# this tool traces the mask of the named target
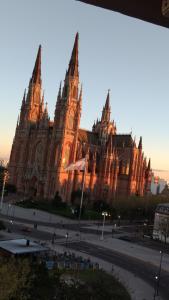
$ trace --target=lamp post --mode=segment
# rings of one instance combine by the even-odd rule
[[[160,262],[158,275],[157,288],[157,297],[159,293],[160,280],[161,278],[161,269],[162,263],[163,253],[164,252],[160,251]]]
[[[157,286],[158,280],[158,276],[156,274],[155,278],[155,282],[154,291],[154,300],[156,299],[157,293]]]
[[[103,220],[102,231],[101,240],[105,239],[104,238],[104,231],[105,219],[107,215],[108,217],[108,213],[106,212],[102,212]]]
[[[68,245],[68,235],[69,235],[67,231],[65,236],[66,240],[66,249]]]
[[[6,169],[4,172],[3,182],[2,189],[1,197],[0,206],[0,211],[2,211],[3,205],[3,201],[5,188],[5,184],[7,179],[8,172]]]
[[[156,299],[156,296],[159,296],[159,290],[161,275],[161,271],[162,263],[163,253],[164,252],[160,251],[160,261],[158,273],[155,277],[155,285],[154,296],[154,300]]]
[[[7,211],[7,216],[10,216],[10,212],[11,204],[8,204]]]
[[[122,216],[118,215],[118,225],[120,228],[120,221],[121,217]]]

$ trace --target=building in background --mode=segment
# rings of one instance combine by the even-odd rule
[[[167,181],[166,180],[161,178],[158,176],[154,175],[154,173],[152,173],[151,189],[151,193],[155,195],[160,194],[161,194],[167,184]]]
[[[162,203],[164,204],[159,204],[156,209],[154,223],[153,234],[153,238],[156,239],[157,239],[165,243],[169,243],[169,203]]]
[[[111,120],[110,96],[108,92],[102,113],[101,118],[94,122],[93,127],[91,131],[80,128],[80,123],[82,104],[82,87],[79,91],[78,48],[78,33],[76,37],[70,61],[65,77],[63,86],[60,85],[55,109],[54,120],[50,120],[42,91],[41,68],[41,45],[39,48],[33,72],[29,84],[28,91],[24,93],[21,108],[20,115],[18,119],[9,162],[10,183],[15,185],[19,193],[36,197],[52,199],[58,191],[64,201],[71,201],[71,192],[81,189],[83,178],[83,172],[78,171],[70,172],[64,171],[68,164],[76,161],[86,156],[87,160],[87,165],[85,179],[85,191],[91,200],[105,200],[110,203],[115,197],[135,195],[143,195],[150,192],[151,176],[150,159],[148,163],[143,153],[141,137],[138,145],[138,147],[130,134],[118,134],[116,127],[115,122]]]

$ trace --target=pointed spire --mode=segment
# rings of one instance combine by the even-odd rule
[[[57,100],[56,105],[57,103],[57,102],[61,100],[62,98],[62,81],[60,81],[59,89],[58,92],[57,96]]]
[[[35,64],[32,75],[32,81],[33,83],[37,83],[41,84],[41,46],[40,44],[38,51]]]
[[[106,110],[110,110],[110,89],[108,89],[107,98],[106,99],[105,108]]]
[[[46,101],[45,106],[45,113],[48,113],[48,103]]]
[[[138,148],[138,149],[142,149],[142,137],[140,137]]]
[[[43,113],[43,118],[45,121],[49,119],[48,112],[48,104],[46,101],[45,105],[44,114]]]
[[[147,168],[150,172],[151,166],[151,161],[149,157],[149,159]]]
[[[94,120],[94,123],[92,127],[92,131],[95,131],[96,125]]]
[[[24,106],[26,101],[26,90],[25,88],[23,97],[22,102],[22,106]]]
[[[20,115],[18,115],[17,122],[16,128],[17,126],[18,128],[20,121]]]
[[[69,67],[67,73],[67,74],[71,76],[77,76],[77,77],[79,76],[78,67],[78,44],[79,36],[78,31],[75,38],[74,46],[72,52],[71,58],[69,63]]]
[[[82,99],[82,95],[83,87],[81,83],[81,87],[79,96],[79,100],[81,103]]]
[[[104,122],[109,123],[110,121],[110,96],[109,91],[111,90],[108,90],[108,93],[106,99],[105,106],[103,108],[101,121]]]
[[[40,105],[40,120],[42,118],[44,111],[44,90],[43,93]]]
[[[42,101],[41,100],[41,105],[44,106],[44,95],[45,91],[43,89]]]
[[[58,94],[58,98],[61,98],[61,94],[62,86],[62,81],[60,81],[59,91]]]

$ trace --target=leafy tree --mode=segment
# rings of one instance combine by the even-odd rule
[[[0,230],[4,230],[6,228],[3,222],[1,220],[0,222]]]
[[[21,300],[25,300],[27,299],[22,292],[26,287],[27,285],[27,279],[28,275],[30,272],[30,266],[27,260],[22,260],[22,263],[17,261],[16,259],[12,259],[5,261],[1,262],[0,269],[0,279],[1,277],[0,284],[0,299],[3,300],[16,300],[14,299]]]

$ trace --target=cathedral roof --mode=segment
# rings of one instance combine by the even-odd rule
[[[79,129],[78,134],[78,138],[79,142],[82,142],[95,145],[98,145],[99,141],[98,133],[93,132],[85,130],[86,129]]]
[[[79,142],[83,142],[92,145],[99,145],[99,137],[98,133],[93,132],[83,129],[79,129],[79,133],[78,138]],[[133,146],[133,140],[131,134],[116,134],[112,136],[113,145],[120,148],[127,147],[129,148]]]
[[[117,134],[112,136],[113,140],[113,145],[117,147],[124,148],[122,147],[127,147],[129,148],[133,146],[133,140],[131,134]]]

